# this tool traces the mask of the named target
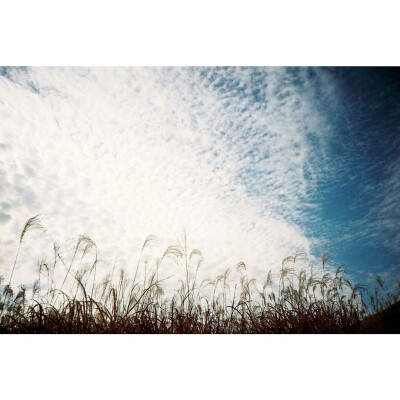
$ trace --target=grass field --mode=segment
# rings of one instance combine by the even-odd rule
[[[308,265],[304,253],[283,259],[279,273],[266,272],[265,280],[260,283],[248,276],[246,265],[242,262],[238,263],[233,271],[228,270],[213,279],[197,279],[204,258],[199,250],[188,251],[186,238],[178,245],[168,247],[162,256],[150,267],[139,259],[130,275],[126,269],[115,270],[115,266],[99,280],[97,246],[89,237],[82,235],[75,242],[69,261],[61,254],[59,245],[55,244],[51,263],[45,259],[38,263],[38,279],[29,287],[21,286],[14,291],[12,279],[24,238],[30,230],[45,229],[37,215],[27,221],[21,233],[19,244],[12,271],[7,281],[0,276],[0,333],[161,333],[230,334],[253,333],[359,333],[362,320],[396,303],[400,297],[400,280],[395,291],[388,293],[381,278],[377,276],[377,289],[366,301],[367,292],[362,286],[353,284],[347,277],[341,265],[334,271],[326,269],[329,257],[325,255],[318,268]],[[160,278],[160,267],[165,261],[178,263],[182,268],[182,279],[177,280],[175,289],[169,297],[164,292],[165,278]],[[155,238],[150,235],[143,244],[142,253]],[[54,276],[61,269],[64,278],[55,283]],[[236,281],[231,279],[232,271],[237,277]]]

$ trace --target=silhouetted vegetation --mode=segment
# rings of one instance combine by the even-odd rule
[[[44,259],[38,263],[38,278],[29,290],[24,286],[20,286],[15,294],[12,288],[12,278],[25,233],[33,229],[45,230],[38,215],[27,221],[21,234],[18,250],[9,281],[4,285],[4,278],[0,276],[0,333],[230,333],[358,333],[362,322],[366,317],[385,309],[398,301],[400,297],[400,281],[395,291],[387,293],[382,278],[377,277],[378,287],[369,299],[370,307],[364,301],[366,291],[361,285],[355,285],[346,277],[342,265],[332,272],[327,270],[329,257],[325,255],[319,268],[307,265],[306,255],[300,253],[284,259],[278,274],[267,271],[262,285],[248,276],[246,265],[242,262],[237,264],[234,272],[238,277],[233,282],[230,278],[232,271],[228,270],[213,279],[198,280],[198,272],[204,259],[199,250],[189,251],[185,235],[180,245],[170,246],[151,268],[139,258],[131,278],[125,268],[115,272],[115,264],[109,273],[98,282],[98,259],[96,243],[83,234],[76,239],[69,262],[60,250],[60,245],[55,243],[51,261]],[[170,299],[164,294],[164,283],[172,277],[160,278],[160,268],[166,260],[173,261],[182,267],[183,276]],[[61,268],[65,272],[61,284],[57,285],[54,279],[55,270]],[[143,244],[142,251],[156,239],[150,235]]]

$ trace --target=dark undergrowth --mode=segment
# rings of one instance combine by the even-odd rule
[[[186,236],[179,245],[168,247],[160,259],[156,260],[152,268],[139,259],[130,278],[125,268],[115,272],[115,264],[111,271],[100,279],[96,245],[88,236],[80,235],[73,246],[71,256],[67,261],[58,244],[54,244],[54,253],[49,261],[45,259],[38,263],[38,280],[28,289],[21,285],[15,293],[12,287],[12,280],[22,242],[27,232],[34,229],[45,229],[38,216],[28,220],[21,233],[18,250],[8,284],[0,276],[0,333],[150,333],[219,334],[294,333],[359,333],[362,321],[396,303],[400,297],[400,281],[394,291],[387,293],[383,280],[377,276],[377,289],[368,299],[369,306],[364,302],[368,292],[361,285],[355,285],[346,277],[342,265],[334,271],[327,267],[329,260],[328,256],[324,256],[318,268],[308,265],[303,253],[284,259],[278,273],[266,272],[265,279],[261,284],[247,275],[246,265],[242,262],[238,264],[233,272],[237,277],[236,281],[229,279],[232,273],[229,269],[214,279],[198,280],[198,272],[203,261],[202,253],[197,250],[188,251]],[[169,298],[164,292],[164,285],[170,277],[160,277],[160,267],[167,262],[173,262],[182,267],[183,278],[177,281],[178,286]],[[155,237],[149,236],[143,245],[142,252],[154,241]],[[61,268],[64,277],[56,283],[54,277]]]

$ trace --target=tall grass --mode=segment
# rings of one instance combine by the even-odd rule
[[[116,264],[99,281],[97,245],[88,237],[82,234],[75,241],[69,263],[66,255],[60,251],[60,244],[54,244],[52,257],[38,262],[38,278],[28,291],[26,286],[20,286],[15,295],[11,286],[12,278],[24,236],[30,229],[44,229],[38,215],[28,220],[22,232],[17,253],[8,284],[3,286],[4,278],[0,276],[0,332],[5,333],[235,333],[353,333],[358,331],[362,318],[398,301],[400,297],[400,281],[396,292],[387,293],[382,279],[378,277],[378,287],[370,298],[371,306],[365,303],[365,289],[347,279],[342,265],[332,272],[327,269],[329,258],[325,254],[319,267],[309,266],[306,256],[301,253],[285,258],[278,272],[266,271],[264,281],[260,283],[248,276],[246,264],[242,262],[238,263],[233,271],[229,269],[212,279],[199,280],[198,274],[204,260],[202,253],[196,249],[189,251],[187,236],[183,236],[181,243],[168,247],[160,258],[150,266],[147,261],[142,262],[142,255],[146,248],[154,242],[155,236],[149,236],[145,242],[131,278],[129,271],[122,268],[116,271]],[[160,275],[160,270],[165,262],[174,262],[181,268],[182,278]],[[172,279],[176,279],[176,286],[170,298],[164,292],[164,284]],[[55,270],[64,272],[60,285],[55,282]]]

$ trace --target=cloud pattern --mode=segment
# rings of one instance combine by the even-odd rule
[[[323,69],[295,68],[36,68],[3,68],[0,72],[0,216],[2,273],[7,276],[12,265],[20,229],[26,219],[38,213],[44,213],[48,228],[47,235],[33,234],[26,241],[17,276],[20,283],[26,282],[33,272],[35,258],[48,253],[54,240],[64,240],[85,232],[98,243],[102,259],[111,261],[117,256],[127,266],[134,264],[144,238],[151,233],[159,235],[161,247],[176,241],[184,228],[188,232],[191,246],[201,249],[206,259],[205,274],[211,275],[244,260],[252,274],[262,276],[270,266],[278,267],[282,258],[298,250],[303,250],[311,256],[332,239],[334,230],[319,228],[327,221],[322,196],[324,182],[337,180],[341,167],[348,173],[349,163],[343,155],[337,165],[333,163],[332,140],[339,137],[332,113],[340,107],[341,93],[331,72]],[[385,215],[388,219],[379,229],[394,230],[392,214],[397,211],[398,161],[384,166],[388,171],[388,179],[382,188],[393,196],[382,195],[370,208],[371,217],[353,223],[368,225]]]

